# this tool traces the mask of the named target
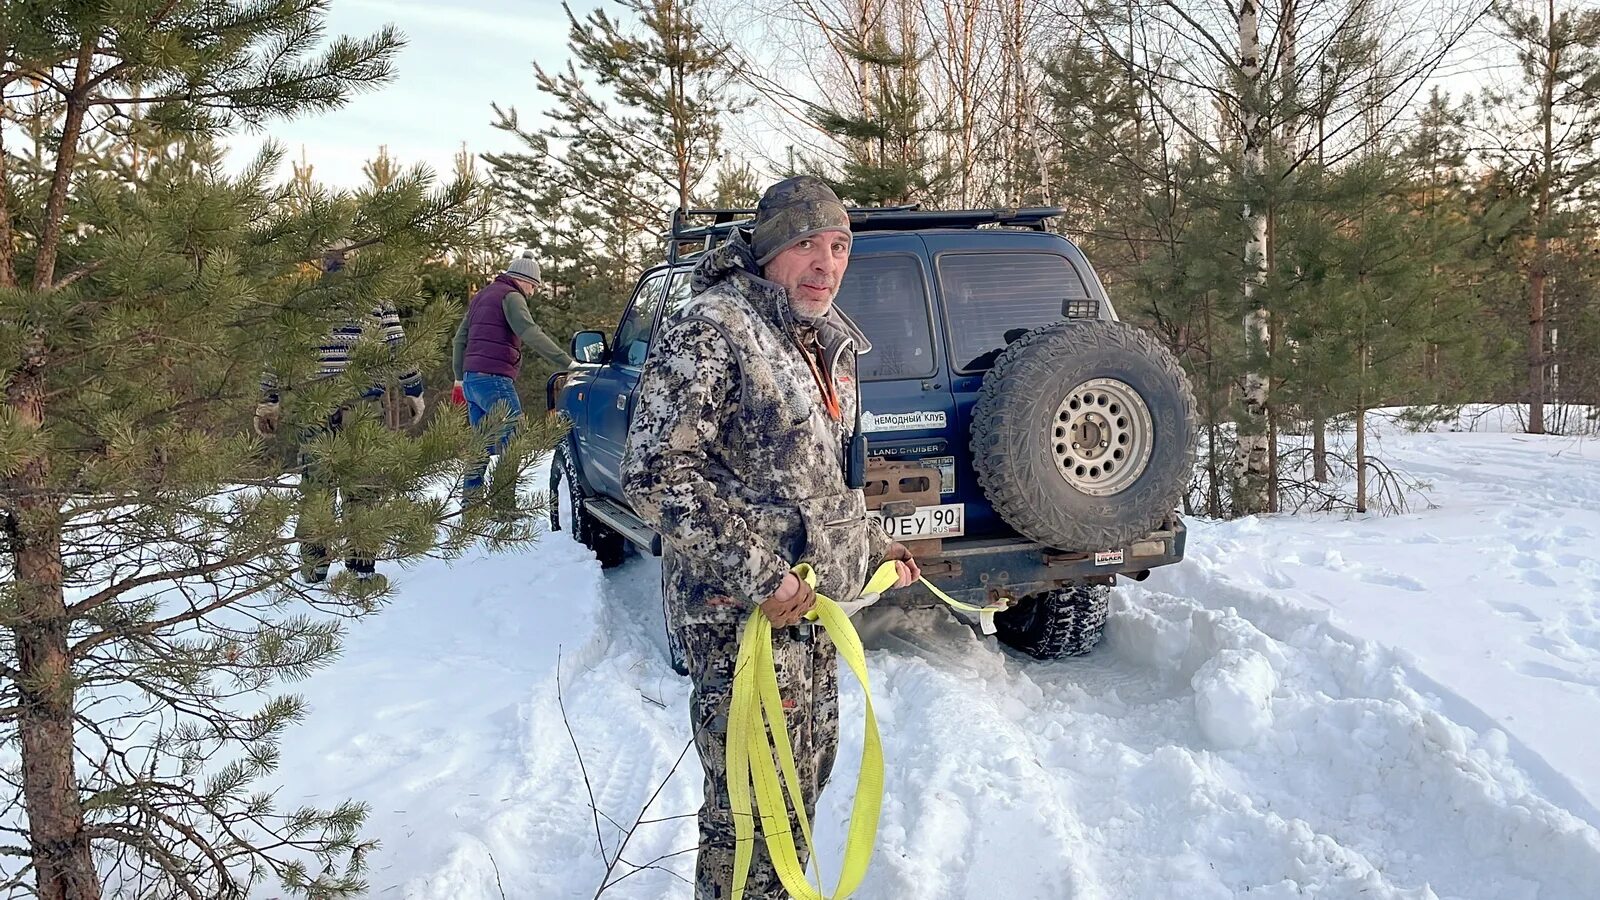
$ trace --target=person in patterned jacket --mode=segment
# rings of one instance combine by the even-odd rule
[[[727,719],[740,627],[757,606],[775,625],[774,657],[808,814],[831,773],[837,742],[838,692],[836,652],[822,630],[800,625],[816,596],[789,570],[802,560],[816,568],[821,592],[841,602],[855,599],[875,565],[894,559],[903,587],[921,575],[907,550],[889,539],[867,513],[862,493],[845,485],[845,458],[857,421],[856,355],[870,349],[860,330],[832,305],[848,263],[851,235],[848,214],[830,187],[815,177],[798,175],[766,190],[748,236],[738,231],[696,265],[692,298],[665,323],[643,371],[622,467],[623,492],[638,515],[662,535],[666,606],[693,682],[690,714],[705,777],[696,878],[696,900],[731,898],[734,834],[724,768]],[[778,898],[785,896],[762,839],[757,839],[745,897]]]
[[[334,327],[318,348],[319,363],[315,381],[339,376],[348,368],[352,349],[360,342],[374,337],[396,352],[406,339],[397,310],[385,302],[367,316]],[[301,468],[302,516],[311,503],[338,504],[339,491],[309,452],[310,443],[321,435],[340,430],[348,403],[332,410],[325,422],[298,435],[298,461]],[[255,409],[254,430],[264,438],[276,434],[281,420],[281,384],[271,372],[262,375],[262,398]],[[300,575],[307,584],[324,582],[330,569],[327,548],[308,540],[299,540]],[[425,409],[424,384],[419,370],[412,369],[402,374],[399,380],[412,421],[419,421]],[[324,282],[344,268],[348,244],[336,244],[325,251],[321,265]],[[375,557],[368,552],[352,551],[345,561],[346,567],[361,579],[375,576]],[[342,499],[346,509],[371,499],[359,491],[346,491]],[[385,394],[385,386],[379,383],[368,388],[360,399],[378,399]]]

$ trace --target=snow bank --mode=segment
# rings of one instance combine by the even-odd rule
[[[1255,652],[1226,650],[1221,652],[1203,665],[1191,681],[1196,697],[1196,713],[1201,731],[1214,746],[1225,749],[1239,749],[1251,744],[1264,735],[1273,723],[1271,703],[1277,684],[1276,673],[1265,656]]]
[[[1599,885],[1600,709],[1600,461],[1591,442],[1444,431],[1387,435],[1386,451],[1429,482],[1432,507],[1399,516],[1191,521],[1188,562],[1116,591],[1106,643],[1086,658],[1043,663],[1003,651],[942,611],[872,610],[860,617],[888,761],[883,826],[862,900],[1002,898],[1345,898],[1587,900]],[[396,607],[353,637],[345,660],[308,683],[316,711],[285,753],[283,798],[360,796],[374,803],[373,896],[470,900],[594,897],[623,833],[650,803],[623,856],[646,868],[611,886],[605,898],[689,898],[701,773],[688,745],[687,684],[665,667],[656,564],[639,558],[604,576],[570,540],[552,535],[531,553],[413,572]],[[818,837],[826,863],[840,859],[860,742],[861,693],[846,678],[839,767],[818,809]],[[559,646],[565,719],[557,703],[554,658]],[[603,814],[597,840],[589,790]]]

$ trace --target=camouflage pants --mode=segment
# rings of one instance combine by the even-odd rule
[[[725,751],[735,663],[742,623],[689,624],[677,630],[693,684],[690,706],[697,748],[705,774],[704,802],[699,812],[699,847],[695,883],[695,900],[725,900],[732,897],[735,834],[726,782]],[[816,800],[832,772],[838,740],[838,672],[836,651],[822,628],[777,631],[774,642],[774,661],[808,818],[813,820]],[[778,900],[787,896],[769,859],[758,821],[751,865],[743,896],[751,900]],[[805,850],[798,824],[791,815],[791,829],[804,864]]]

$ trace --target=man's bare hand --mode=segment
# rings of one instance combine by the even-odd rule
[[[806,614],[813,609],[816,599],[813,589],[792,573],[785,576],[778,589],[770,598],[760,604],[760,608],[776,628],[782,628],[800,624]]]
[[[920,569],[909,551],[903,544],[896,542],[889,547],[885,554],[884,559],[895,563],[898,577],[895,588],[903,588],[920,580],[921,576]]]

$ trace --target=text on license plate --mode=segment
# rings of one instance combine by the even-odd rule
[[[919,507],[914,514],[898,517],[885,517],[878,511],[872,511],[872,515],[881,522],[887,535],[894,540],[964,535],[964,504],[958,504]]]

